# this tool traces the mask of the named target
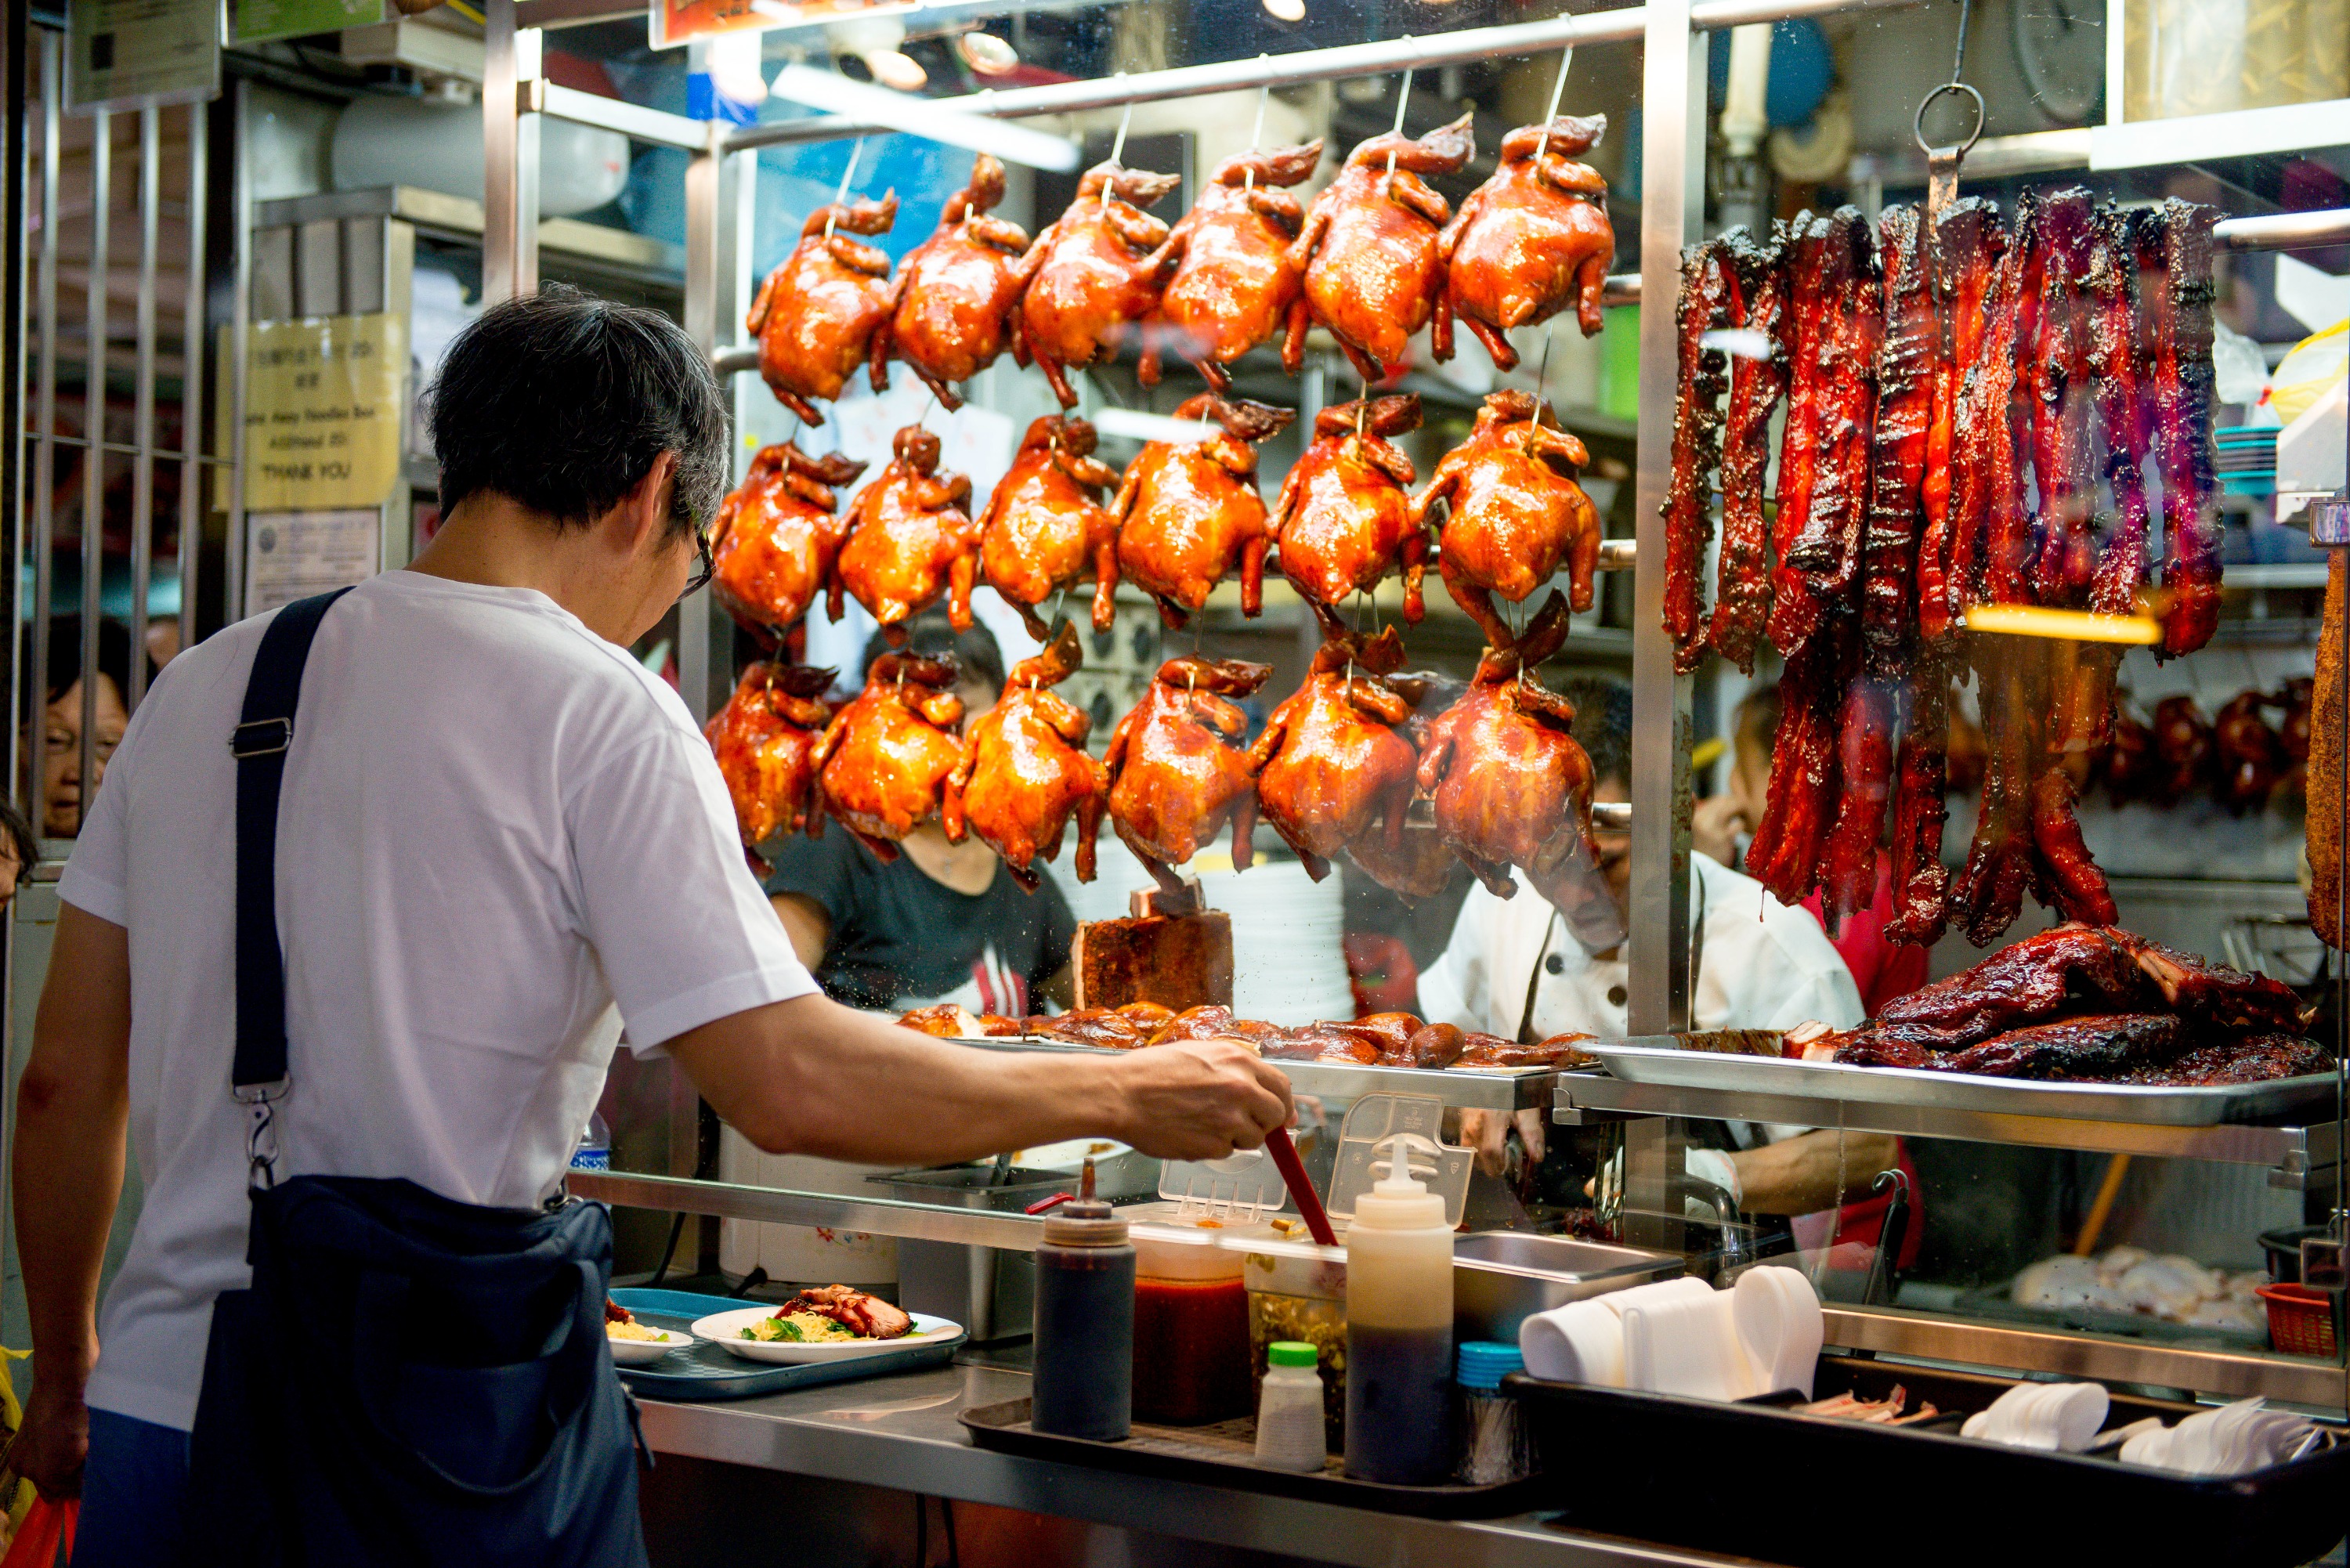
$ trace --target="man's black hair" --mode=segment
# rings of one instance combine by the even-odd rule
[[[725,488],[728,434],[727,408],[712,367],[682,329],[657,312],[597,299],[574,287],[549,284],[537,293],[494,306],[456,335],[429,396],[443,517],[475,492],[495,493],[567,526],[586,526],[639,484],[662,452],[675,452],[678,462],[670,521],[680,536],[709,524]]]
[[[1594,783],[1615,780],[1629,786],[1631,772],[1630,753],[1633,705],[1632,687],[1618,679],[1596,675],[1578,675],[1553,683],[1576,711],[1571,732],[1591,759]]]
[[[44,708],[66,694],[80,679],[82,649],[81,623],[79,616],[57,616],[51,618],[47,649],[45,700],[36,705],[32,699],[32,663],[29,654],[31,629],[29,624],[20,662],[19,693],[20,711],[28,719],[36,707]],[[128,701],[131,644],[128,629],[120,622],[109,618],[100,618],[98,657],[99,671],[113,681],[119,695]]]
[[[985,624],[975,621],[969,632],[955,632],[944,609],[931,609],[905,623],[908,639],[903,650],[931,657],[946,652],[954,655],[965,677],[980,679],[1000,694],[1005,681],[1005,667],[1000,645]],[[868,671],[877,659],[892,649],[878,629],[867,643],[860,662],[860,672]]]

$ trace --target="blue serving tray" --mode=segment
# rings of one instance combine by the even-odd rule
[[[949,1363],[966,1336],[961,1333],[949,1339],[931,1339],[901,1350],[828,1363],[787,1365],[746,1361],[711,1341],[695,1339],[641,1366],[615,1366],[619,1375],[635,1393],[650,1397],[682,1402],[741,1398],[788,1389],[903,1372]],[[612,1300],[651,1326],[690,1334],[692,1323],[712,1314],[760,1304],[756,1302],[657,1289],[617,1288],[608,1293]]]

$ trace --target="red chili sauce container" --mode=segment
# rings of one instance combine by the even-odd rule
[[[1243,1252],[1213,1244],[1218,1221],[1201,1221],[1199,1241],[1179,1241],[1136,1235],[1132,1416],[1136,1422],[1180,1426],[1201,1425],[1247,1416],[1251,1409],[1252,1376],[1247,1293],[1242,1278]]]

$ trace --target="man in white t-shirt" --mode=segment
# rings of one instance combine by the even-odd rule
[[[555,1193],[617,1045],[671,1055],[720,1115],[763,1149],[900,1165],[941,1163],[1074,1137],[1111,1136],[1159,1155],[1201,1159],[1254,1145],[1290,1114],[1286,1080],[1237,1046],[1207,1044],[1098,1058],[992,1055],[933,1041],[823,999],[744,863],[726,789],[681,701],[628,654],[685,588],[723,484],[727,431],[722,392],[688,337],[660,317],[555,288],[486,313],[449,350],[432,406],[446,523],[413,566],[364,582],[327,614],[308,660],[284,784],[276,861],[292,1086],[276,1113],[281,1173],[404,1178],[463,1203],[530,1209]],[[237,624],[173,660],[133,716],[59,887],[64,904],[19,1106],[15,1208],[35,1354],[31,1404],[15,1464],[51,1496],[86,1487],[79,1563],[172,1561],[213,1299],[248,1281],[245,1126],[227,1086],[234,1033],[234,763],[227,749],[265,616]],[[99,1322],[98,1278],[128,1143],[145,1179],[146,1203]]]

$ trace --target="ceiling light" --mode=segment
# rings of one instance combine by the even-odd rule
[[[907,93],[918,91],[927,83],[927,73],[919,62],[900,50],[876,50],[862,57],[876,81],[886,88]]]
[[[1019,57],[1010,43],[992,34],[975,30],[960,35],[956,42],[957,51],[966,65],[982,75],[994,76],[1007,74],[1020,66]]]
[[[1286,22],[1295,23],[1305,20],[1305,7],[1302,0],[1262,0],[1263,9],[1275,18]]]

